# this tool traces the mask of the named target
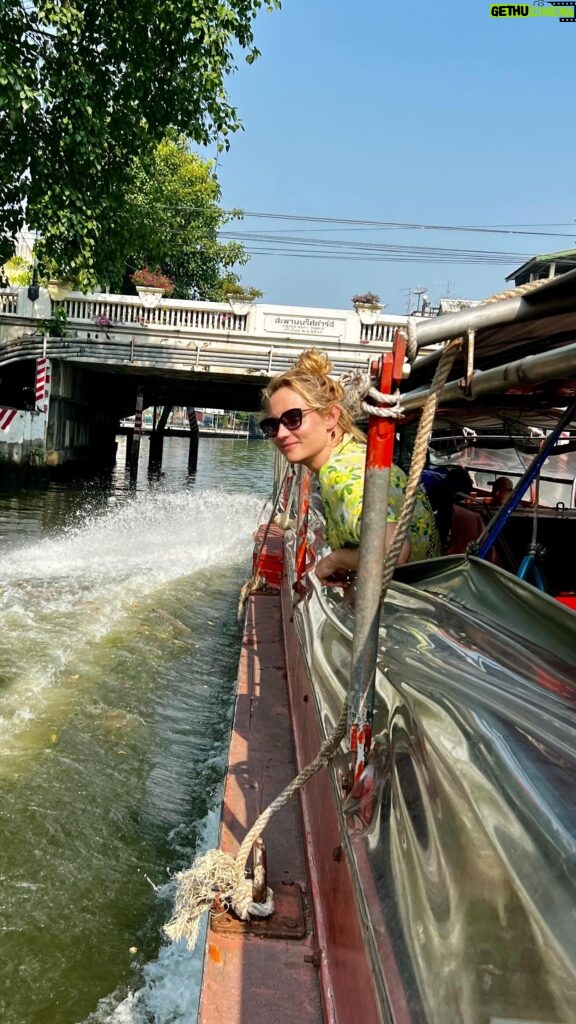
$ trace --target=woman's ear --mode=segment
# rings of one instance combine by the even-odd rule
[[[339,406],[332,406],[326,411],[324,415],[326,426],[329,431],[335,428],[339,420],[341,410]]]

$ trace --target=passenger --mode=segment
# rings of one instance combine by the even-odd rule
[[[492,484],[492,492],[490,502],[491,505],[499,507],[505,504],[508,500],[514,488],[512,482],[508,477],[502,476],[494,480]]]
[[[303,352],[294,367],[274,378],[263,392],[263,402],[268,415],[260,424],[261,429],[290,463],[305,465],[317,476],[326,518],[326,540],[333,551],[316,564],[316,575],[325,582],[357,569],[361,525],[366,451],[366,438],[353,423],[350,414],[343,405],[344,391],[342,385],[330,376],[333,368],[326,354],[315,348]],[[433,557],[441,552],[433,514],[424,492],[419,490],[409,534],[400,552],[399,563]],[[392,465],[386,535],[386,549],[391,545],[405,496],[407,477],[398,466]]]
[[[454,532],[454,519],[455,515],[463,521],[467,518],[465,514],[461,516],[456,511],[458,501],[469,496],[474,486],[472,478],[467,470],[460,466],[432,467],[422,473],[422,483],[435,517],[441,544],[442,553],[453,553],[450,549],[451,536]],[[461,510],[464,514],[468,510]]]

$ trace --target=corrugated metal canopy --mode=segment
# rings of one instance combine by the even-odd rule
[[[416,328],[419,347],[428,340],[436,342],[443,337],[466,336],[467,327],[474,328],[474,374],[468,389],[464,386],[466,347],[456,361],[439,406],[438,421],[445,423],[465,423],[484,428],[493,428],[506,421],[551,428],[558,419],[558,411],[576,395],[576,270],[543,283],[527,294],[482,304],[464,312],[440,317]],[[433,377],[439,356],[437,351],[418,358],[404,387],[404,403],[408,411],[421,407]]]

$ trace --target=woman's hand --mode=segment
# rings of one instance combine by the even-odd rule
[[[341,548],[333,551],[318,562],[315,567],[316,576],[325,584],[340,585],[350,582],[348,574],[356,572],[358,561],[358,548]]]
[[[322,583],[329,585],[348,585],[351,581],[350,576],[356,572],[358,567],[359,548],[340,548],[333,551],[318,562],[315,567],[316,574]],[[398,564],[402,565],[410,560],[411,546],[410,541],[407,537],[404,542],[399,555]],[[386,530],[386,551],[388,551],[396,531],[396,523],[388,523]]]

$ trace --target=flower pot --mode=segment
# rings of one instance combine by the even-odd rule
[[[356,311],[362,324],[368,326],[376,323],[383,308],[384,308],[383,304],[364,304],[358,303],[354,305]]]
[[[141,299],[143,305],[148,308],[156,308],[160,303],[164,293],[164,289],[155,287],[138,285],[137,284],[136,289],[138,294]]]
[[[50,297],[53,302],[58,302],[64,300],[69,293],[74,289],[74,282],[67,279],[50,279],[47,283],[47,289]]]
[[[235,298],[234,296],[227,296],[226,298],[230,305],[235,316],[247,316],[252,306],[252,301],[239,298]]]

